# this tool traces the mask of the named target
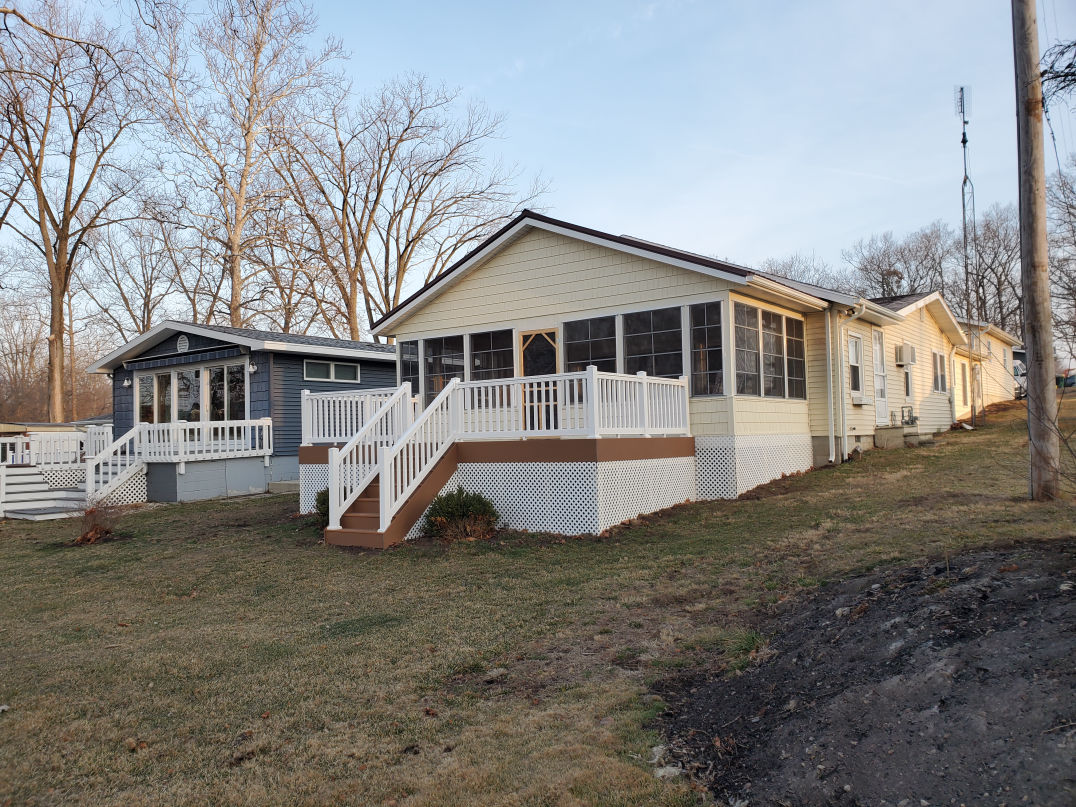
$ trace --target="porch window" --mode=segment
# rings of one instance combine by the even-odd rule
[[[419,344],[417,340],[399,342],[400,366],[400,383],[410,382],[412,394],[419,394],[420,390],[419,385],[420,377]]]
[[[513,335],[510,329],[473,334],[469,337],[471,350],[471,371],[470,376],[472,380],[486,380],[512,377],[514,373]]]
[[[176,375],[177,397],[177,421],[201,421],[201,373],[199,369],[177,371]]]
[[[244,365],[208,367],[209,419],[215,421],[246,418],[246,374]]]
[[[947,392],[947,384],[945,362],[945,354],[938,352],[933,352],[933,391],[941,393]]]
[[[239,420],[246,419],[246,383],[247,377],[246,366],[241,364],[236,364],[227,366],[227,393],[228,407],[227,420]]]
[[[784,397],[785,393],[784,343],[783,317],[776,313],[762,309],[761,315],[762,335],[763,388],[765,397]]]
[[[721,304],[717,302],[691,305],[690,309],[691,323],[691,355],[692,395],[723,395],[723,355],[721,317]]]
[[[149,375],[138,377],[138,421],[142,423],[151,423],[155,422],[154,392],[154,377]]]
[[[681,311],[679,307],[625,314],[623,318],[625,349],[625,371],[630,374],[642,371],[657,377],[678,378],[683,374],[683,357]]]
[[[736,393],[742,395],[760,395],[759,337],[758,308],[740,303],[734,303],[734,316],[736,352]]]
[[[849,378],[849,387],[851,392],[856,393],[863,393],[862,372],[862,339],[858,336],[849,336],[848,348]]]
[[[595,318],[564,323],[565,372],[575,372],[585,370],[588,365],[595,365],[600,372],[616,372],[616,338],[615,315]]]
[[[171,413],[172,383],[172,373],[161,373],[156,375],[156,391],[157,397],[156,418],[156,422],[161,423],[167,423],[172,421]]]
[[[442,337],[424,339],[425,385],[425,396],[428,403],[434,399],[447,385],[454,378],[464,379],[464,358],[463,335]]]
[[[787,394],[789,398],[806,399],[807,395],[806,381],[805,338],[804,324],[802,320],[791,317],[785,317],[787,369]]]

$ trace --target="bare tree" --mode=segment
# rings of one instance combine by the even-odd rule
[[[858,292],[867,296],[892,296],[930,291],[948,291],[946,279],[951,274],[957,255],[955,235],[949,226],[941,221],[936,221],[897,240],[891,231],[857,241],[851,248],[842,252],[842,257],[853,273],[853,284]]]
[[[520,195],[515,189],[516,173],[490,161],[485,151],[499,132],[503,119],[473,105],[460,110],[458,92],[432,86],[421,76],[410,76],[391,82],[353,111],[344,103],[332,105],[305,125],[302,139],[291,139],[274,164],[308,225],[304,236],[310,255],[317,258],[308,268],[322,291],[317,300],[320,317],[334,334],[358,340],[367,326],[399,303],[408,284],[426,282],[441,273],[457,256],[530,204],[542,191],[537,183]]]
[[[89,244],[90,249],[75,273],[75,287],[91,301],[94,307],[93,318],[122,343],[149,330],[162,315],[167,315],[169,299],[177,289],[183,256],[177,252],[175,227],[164,220],[140,217],[99,230]]]
[[[1066,346],[1070,355],[1076,355],[1076,155],[1070,158],[1070,170],[1058,172],[1051,177],[1047,189],[1047,195],[1050,229],[1050,265],[1054,307],[1054,329],[1058,342]]]
[[[978,318],[995,324],[1017,335],[1022,335],[1023,327],[1020,275],[1020,242],[1019,223],[1015,207],[1011,205],[1003,206],[995,204],[978,220],[976,241],[977,267],[975,280],[979,287],[973,303],[973,310],[977,309]]]
[[[21,22],[0,29],[0,140],[8,152],[0,167],[0,199],[3,203],[4,227],[33,246],[39,255],[41,274],[47,274],[49,298],[48,367],[48,417],[56,422],[64,419],[64,376],[65,300],[77,261],[92,233],[114,221],[116,209],[138,183],[137,159],[128,148],[133,131],[144,119],[136,81],[137,65],[118,32],[99,21],[88,21],[53,2],[44,1],[15,18]],[[33,19],[35,24],[22,24],[22,19]]]
[[[226,314],[232,326],[243,326],[249,318],[244,287],[261,268],[248,257],[263,236],[262,231],[250,226],[255,217],[265,212],[280,194],[269,163],[282,138],[272,136],[275,129],[292,119],[286,108],[325,82],[326,65],[340,54],[338,46],[331,44],[312,54],[306,43],[316,27],[316,16],[298,0],[211,0],[207,14],[201,20],[175,4],[145,4],[141,43],[157,78],[157,113],[178,155],[176,170],[178,194],[191,202],[192,222],[215,258],[219,259],[227,293]],[[198,288],[205,291],[205,277],[199,277]]]
[[[817,255],[797,252],[780,259],[769,258],[760,263],[760,270],[777,276],[833,290],[852,292],[854,284],[853,279],[846,274],[836,270]]]

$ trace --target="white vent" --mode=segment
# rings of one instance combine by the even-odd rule
[[[895,347],[895,363],[899,366],[913,365],[916,364],[916,351],[914,346],[907,342],[905,342]]]
[[[177,340],[176,346],[177,352],[187,352],[189,349],[189,341],[187,335],[180,335]]]

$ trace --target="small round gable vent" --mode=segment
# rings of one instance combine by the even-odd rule
[[[180,335],[177,340],[177,352],[187,352],[189,349],[189,341],[187,335]]]

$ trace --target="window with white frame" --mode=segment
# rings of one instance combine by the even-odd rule
[[[471,363],[470,379],[475,380],[486,380],[512,377],[514,373],[513,332],[509,329],[474,334],[470,335]]]
[[[410,383],[413,396],[419,394],[420,367],[419,362],[419,342],[415,340],[399,342],[400,372],[400,383]]]
[[[969,399],[968,366],[964,363],[960,363],[961,375],[961,392],[962,406],[968,406]]]
[[[785,317],[787,376],[787,397],[797,399],[806,399],[807,395],[806,380],[805,340],[805,327],[803,321],[792,317]]]
[[[785,381],[783,317],[773,311],[761,310],[763,387],[763,396],[768,397],[785,397]]]
[[[423,346],[425,373],[425,387],[424,394],[428,404],[455,378],[462,380],[464,376],[464,339],[462,335],[423,339]]]
[[[683,374],[683,355],[681,309],[677,307],[623,314],[625,353],[625,371],[630,374],[643,371],[650,375],[669,378],[677,378]]]
[[[584,370],[590,365],[594,365],[601,372],[616,372],[616,316],[604,316],[594,318],[565,322],[563,326],[564,354],[565,372],[576,372]]]
[[[135,374],[136,416],[138,423],[198,422],[206,421],[241,420],[247,419],[247,367],[245,363],[214,365],[182,366],[171,369]]]
[[[935,351],[933,354],[933,384],[932,388],[934,392],[943,393],[947,392],[946,363],[945,354]]]
[[[913,396],[912,372],[911,368],[906,366],[904,369],[904,386],[906,399],[911,400]]]
[[[758,308],[737,302],[734,306],[734,317],[736,360],[736,395],[760,395],[760,365]]]
[[[863,390],[862,353],[862,339],[860,336],[850,335],[848,342],[849,388],[851,392],[861,394]]]
[[[360,380],[359,365],[355,363],[317,360],[304,360],[304,380],[317,381],[347,382],[354,383]]]
[[[691,387],[693,395],[723,395],[723,356],[721,306],[720,302],[694,304],[690,307],[691,329]]]

